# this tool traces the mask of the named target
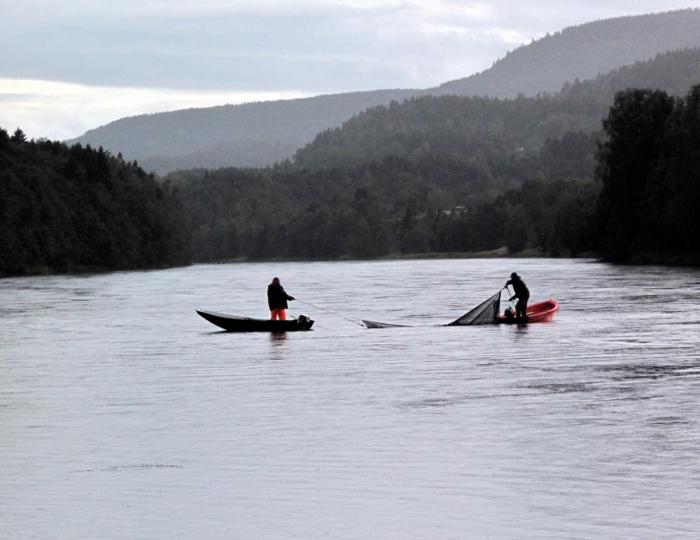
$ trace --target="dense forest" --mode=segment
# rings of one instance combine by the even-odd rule
[[[491,250],[506,245],[515,253],[529,247],[554,254],[577,254],[589,249],[587,221],[570,220],[571,212],[592,211],[598,189],[593,182],[597,134],[568,129],[595,125],[594,117],[583,114],[590,106],[579,91],[565,110],[560,101],[549,97],[498,100],[486,98],[426,97],[367,111],[337,130],[320,135],[314,143],[298,153],[295,161],[264,169],[233,169],[181,171],[166,178],[180,188],[193,236],[193,255],[196,261],[235,258],[306,258],[373,257],[396,253],[455,252]]]
[[[511,254],[531,250],[551,256],[593,254],[618,262],[700,263],[700,221],[697,210],[700,194],[700,84],[681,99],[657,90],[630,90],[616,94],[597,146],[590,136],[576,131],[546,141],[537,152],[507,154],[500,161],[482,162],[447,153],[392,155],[351,165],[304,168],[289,162],[267,169],[228,169],[179,172],[158,183],[135,164],[126,162],[103,151],[46,141],[27,141],[19,129],[11,137],[0,129],[0,274],[154,267],[188,263],[190,245],[196,260],[371,257],[398,254],[478,252],[506,248]],[[595,173],[591,173],[587,157],[591,146],[597,147]]]
[[[685,98],[675,98],[661,91],[637,90],[619,94],[605,124],[607,139],[601,149],[598,176],[602,184],[602,192],[595,221],[600,232],[600,252],[610,260],[629,262],[680,262],[700,264],[700,126],[700,86],[695,86]]]
[[[368,109],[338,128],[322,132],[291,159],[267,168],[196,169],[176,172],[161,179],[103,150],[46,141],[28,141],[19,129],[11,136],[0,129],[0,275],[47,272],[158,267],[197,261],[285,258],[291,259],[377,257],[400,254],[485,252],[505,248],[511,253],[539,253],[554,256],[596,254],[620,262],[700,263],[699,251],[700,89],[700,49],[670,52],[587,81],[567,83],[559,94],[509,99],[450,96],[423,96]]]
[[[171,181],[179,185],[193,235],[193,257],[197,260],[231,259],[373,257],[396,253],[469,252],[495,249],[505,245],[515,253],[531,247],[553,254],[579,254],[589,249],[589,221],[575,216],[593,214],[598,189],[592,180],[565,178],[553,181],[534,180],[523,177],[520,187],[505,189],[477,164],[469,165],[446,156],[431,155],[417,160],[390,157],[351,169],[301,170],[283,166],[262,170],[223,169],[216,171],[192,171],[171,176]],[[548,152],[565,149],[567,144],[552,144]]]
[[[76,145],[70,148],[59,142],[43,141],[28,141],[19,128],[12,136],[0,128],[0,275],[15,275],[50,272],[144,268],[183,264],[189,262],[189,240],[182,207],[177,197],[134,163],[127,163],[102,151]]]
[[[313,143],[299,150],[294,161],[263,169],[232,169],[179,171],[166,178],[180,188],[193,237],[194,259],[372,257],[395,253],[476,252],[506,247],[514,253],[528,249],[553,256],[598,253],[606,247],[598,241],[603,230],[604,212],[597,210],[601,189],[604,184],[595,164],[605,164],[598,143],[608,139],[603,123],[618,90],[639,82],[685,94],[700,72],[700,49],[673,52],[584,82],[574,81],[556,95],[504,100],[477,97],[427,96],[368,110],[335,129],[320,134]],[[628,260],[620,250],[605,249],[607,257]]]
[[[339,126],[354,115],[373,106],[425,95],[448,95],[501,97],[534,96],[540,93],[555,93],[568,81],[588,79],[636,61],[644,61],[664,52],[700,46],[700,9],[689,9],[662,13],[603,20],[565,29],[517,48],[483,72],[433,88],[414,90],[381,90],[320,96],[302,99],[254,103],[175,111],[124,118],[89,131],[74,141],[121,153],[130,160],[136,159],[146,169],[162,174],[175,170],[198,167],[211,168],[231,166],[246,167],[266,166],[290,158],[298,148],[308,143],[322,130]],[[606,107],[613,103],[611,94]],[[645,83],[631,86],[648,87]],[[665,86],[649,86],[666,90]]]

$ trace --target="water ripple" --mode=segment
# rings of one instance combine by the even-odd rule
[[[620,267],[583,260],[510,259],[454,260],[410,261],[219,264],[159,271],[1,279],[0,381],[0,505],[6,538],[239,538],[243,539],[390,538],[604,538],[695,539],[700,528],[700,469],[696,452],[700,446],[699,271],[653,267]],[[278,274],[291,294],[349,318],[394,321],[414,327],[369,331],[331,314],[292,303],[291,314],[305,313],[317,320],[313,332],[277,336],[220,332],[194,314],[196,308],[266,317],[265,287]],[[522,327],[439,327],[492,295],[514,269],[524,276],[535,298],[559,298],[562,307],[555,323]]]

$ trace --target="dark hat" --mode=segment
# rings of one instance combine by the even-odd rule
[[[512,272],[514,273],[511,273],[511,278],[515,278],[519,276],[518,275],[516,272]]]

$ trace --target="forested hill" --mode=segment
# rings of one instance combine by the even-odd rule
[[[326,95],[308,98],[220,106],[208,108],[190,109],[124,118],[90,131],[72,141],[102,147],[137,160],[144,169],[162,173],[176,169],[197,168],[214,168],[234,165],[244,167],[264,166],[290,158],[297,149],[312,140],[315,135],[331,126],[336,126],[366,108],[408,98],[421,93],[416,90],[381,90],[377,91]]]
[[[624,67],[592,80],[565,85],[561,93],[530,98],[500,99],[480,97],[426,96],[367,110],[348,121],[341,127],[319,134],[313,143],[297,151],[295,163],[303,168],[350,167],[391,156],[413,159],[432,154],[445,155],[491,167],[509,155],[521,158],[539,153],[547,139],[560,139],[568,133],[591,134],[601,129],[603,118],[612,104],[616,92],[635,87],[658,89],[677,96],[685,95],[694,84],[700,83],[700,48],[660,54],[655,59]],[[593,162],[594,146],[587,143],[579,157],[580,165]]]
[[[496,97],[514,97],[521,93],[531,96],[541,92],[554,92],[559,90],[565,81],[594,78],[618,67],[653,57],[660,52],[700,46],[700,9],[686,9],[663,13],[624,17],[602,20],[568,28],[516,49],[498,61],[489,69],[476,75],[442,84],[434,93],[444,93],[462,95],[482,95]]]
[[[604,123],[596,171],[597,180],[560,167],[590,141],[570,133],[561,140],[549,141],[539,154],[526,157],[507,152],[491,164],[476,163],[434,153],[410,158],[389,157],[349,168],[299,169],[288,164],[260,170],[222,169],[215,171],[182,171],[171,176],[180,185],[193,237],[194,257],[199,260],[243,258],[375,257],[393,253],[466,252],[507,248],[511,253],[533,248],[550,255],[601,254],[614,261],[700,264],[700,88],[700,84],[678,99],[658,90],[629,90],[618,93]]]
[[[180,188],[193,238],[193,257],[197,260],[286,257],[371,257],[400,252],[409,253],[489,250],[506,246],[514,253],[528,247],[550,254],[574,254],[599,250],[600,225],[608,226],[607,218],[595,218],[601,183],[594,181],[598,143],[606,138],[603,121],[615,103],[615,91],[637,86],[651,86],[686,96],[692,83],[700,83],[700,49],[668,53],[589,81],[570,84],[558,95],[506,99],[448,96],[427,96],[363,112],[339,129],[327,131],[298,153],[295,161],[259,170],[233,169],[180,171],[166,177]],[[644,123],[644,106],[633,109],[625,122],[628,135],[635,133],[634,114]],[[625,138],[615,148],[624,152]],[[696,89],[687,103],[696,103]],[[653,125],[644,133],[653,134]]]
[[[153,177],[134,164],[112,157],[101,149],[97,150],[48,141],[28,141],[19,129],[11,137],[0,128],[0,276],[55,272],[149,268],[189,263],[189,238],[180,201],[167,187],[159,186]]]
[[[484,72],[428,90],[389,90],[321,96],[303,99],[186,110],[125,118],[90,131],[74,141],[103,147],[115,154],[120,152],[129,160],[137,160],[146,169],[163,173],[177,168],[268,165],[290,157],[322,130],[338,126],[357,113],[374,106],[426,94],[447,94],[501,96],[530,95],[559,90],[564,82],[590,78],[634,61],[652,58],[658,53],[691,46],[700,46],[700,9],[679,11],[598,21],[562,31],[518,48]],[[456,56],[465,51],[455,51]]]

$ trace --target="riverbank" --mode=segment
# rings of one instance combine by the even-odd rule
[[[700,256],[693,257],[646,253],[635,256],[625,261],[604,258],[593,252],[585,252],[573,256],[566,254],[555,256],[537,249],[529,248],[513,254],[504,246],[493,250],[473,252],[455,252],[391,253],[376,257],[357,257],[347,256],[332,258],[292,258],[286,257],[258,259],[243,257],[228,259],[201,261],[193,261],[189,264],[138,268],[75,267],[56,271],[44,266],[34,268],[24,273],[2,274],[0,278],[47,275],[83,275],[130,271],[147,271],[190,266],[192,264],[216,264],[272,262],[276,263],[321,262],[364,262],[368,261],[417,260],[489,259],[502,258],[525,259],[591,259],[612,264],[634,266],[700,267]]]
[[[453,259],[473,259],[512,258],[596,258],[592,253],[575,257],[554,257],[539,250],[529,249],[516,253],[511,253],[505,246],[492,250],[473,252],[439,252],[405,253],[396,252],[374,257],[365,257],[345,256],[330,258],[295,258],[285,257],[260,259],[241,257],[211,261],[194,261],[194,263],[211,264],[274,262],[302,262],[363,261],[422,260]]]
[[[135,268],[131,267],[117,268],[111,268],[92,266],[75,266],[68,269],[53,270],[45,266],[37,266],[22,273],[2,274],[0,278],[58,275],[84,275],[131,271],[147,271],[190,266],[192,264],[216,264],[272,262],[277,263],[320,262],[330,262],[334,261],[347,262],[356,261],[360,262],[401,260],[476,259],[511,258],[519,259],[532,258],[555,259],[560,258],[597,259],[596,255],[591,253],[582,254],[576,257],[555,257],[540,250],[529,248],[517,253],[511,253],[505,246],[492,250],[473,252],[455,252],[391,253],[376,257],[370,257],[366,258],[347,256],[332,258],[291,258],[287,257],[258,259],[243,257],[228,259],[201,261],[193,261],[189,264]]]

